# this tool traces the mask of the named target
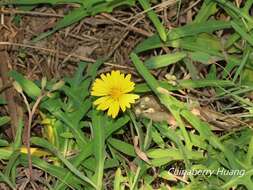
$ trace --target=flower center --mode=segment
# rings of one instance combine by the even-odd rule
[[[112,98],[117,99],[123,94],[120,88],[112,88],[110,92],[111,97],[114,97]]]

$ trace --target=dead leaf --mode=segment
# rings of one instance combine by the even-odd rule
[[[151,164],[145,152],[141,151],[139,147],[138,146],[138,140],[139,142],[138,136],[135,136],[134,139],[134,147],[135,151],[139,158],[141,158],[141,160],[142,160],[151,165]]]

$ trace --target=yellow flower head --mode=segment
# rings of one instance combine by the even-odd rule
[[[139,96],[135,94],[130,94],[128,93],[134,90],[135,83],[131,81],[131,75],[129,74],[125,76],[124,74],[120,73],[120,71],[112,71],[111,73],[103,74],[101,74],[100,78],[96,79],[94,83],[93,83],[91,95],[101,97],[94,101],[94,105],[96,105],[98,110],[102,110],[104,111],[108,109],[108,110],[107,114],[113,118],[114,118],[118,115],[120,108],[123,112],[127,109],[125,108],[130,108],[130,104],[135,102],[135,100],[139,98]]]

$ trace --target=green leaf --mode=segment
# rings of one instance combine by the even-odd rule
[[[9,121],[10,123],[10,117],[6,116],[2,116],[4,117],[0,117],[0,126],[2,126],[8,123]]]
[[[198,11],[196,16],[193,22],[196,23],[206,22],[206,21],[211,15],[215,14],[218,10],[216,7],[216,3],[213,1],[208,1],[210,2],[204,1],[199,11]]]
[[[157,31],[162,41],[166,41],[167,40],[167,36],[165,28],[160,21],[156,13],[151,9],[150,9],[151,7],[149,3],[149,0],[138,0],[141,5],[146,12],[147,10],[147,14],[150,19],[156,28]]]
[[[1,139],[0,140],[0,147],[10,146],[9,145],[9,144],[7,140]]]
[[[243,69],[248,61],[249,55],[250,53],[248,49],[246,47],[245,54],[240,65],[235,74],[233,78],[233,82],[237,82],[236,81],[239,75],[241,75]]]
[[[105,138],[107,139],[112,134],[124,126],[129,122],[130,118],[128,116],[124,116],[116,120],[109,120],[109,117],[108,119],[110,124],[108,124],[108,127],[105,127]],[[77,167],[88,157],[93,153],[93,142],[91,141],[84,146],[86,147],[85,149],[81,149],[79,154],[74,158],[73,159],[71,163],[73,163],[74,166]],[[64,189],[65,184],[63,183],[59,183],[55,188],[55,190],[60,190]],[[69,178],[71,173],[72,172],[68,172],[64,178],[65,179]]]
[[[236,169],[241,168],[245,168],[245,165],[239,161],[236,157],[233,157],[233,153],[220,142],[218,138],[214,135],[210,129],[209,124],[202,121],[195,115],[191,113],[188,108],[185,104],[179,101],[170,95],[169,91],[159,88],[159,84],[155,78],[150,74],[136,54],[132,53],[131,58],[137,70],[143,77],[146,81],[152,90],[158,97],[161,103],[170,110],[173,115],[179,126],[186,145],[188,150],[192,148],[192,143],[189,138],[188,134],[186,130],[183,122],[182,117],[190,123],[200,134],[203,137],[214,147],[220,149],[224,154],[228,160],[231,167]],[[171,135],[172,132],[168,133],[165,134],[170,135],[169,138],[173,139],[179,145],[182,147],[182,144],[176,141],[175,136]],[[183,155],[187,155],[186,154],[183,148],[179,148],[182,150]],[[187,164],[188,159],[185,159],[185,163]],[[168,126],[166,130],[169,130]]]
[[[250,35],[244,30],[242,26],[237,24],[236,22],[232,21],[231,20],[231,25],[240,36],[244,39],[252,46],[253,46],[253,42],[252,35]]]
[[[46,172],[60,180],[63,183],[73,189],[81,189],[81,184],[84,185],[86,184],[80,179],[78,177],[71,173],[68,174],[70,175],[66,178],[65,174],[69,172],[69,170],[65,168],[51,164],[47,163],[45,160],[32,156],[32,162],[35,167],[40,169]],[[26,167],[28,166],[27,154],[21,154],[21,156],[20,160],[22,165]]]
[[[226,80],[205,79],[200,79],[198,80],[180,80],[176,81],[178,85],[174,86],[166,81],[158,81],[160,87],[161,87],[169,91],[175,91],[185,89],[190,89],[208,87],[232,87],[236,85],[232,81]],[[136,85],[134,92],[137,93],[141,93],[150,92],[151,90],[147,83],[140,83]]]
[[[97,72],[100,67],[104,62],[105,61],[99,60],[98,60],[94,63],[89,65],[87,71],[87,76],[92,78],[93,81],[97,75]]]
[[[186,57],[187,54],[183,52],[176,52],[178,53],[169,54],[158,56],[153,57],[144,62],[148,69],[155,69],[163,67],[176,63]]]
[[[39,96],[41,95],[41,89],[33,82],[27,79],[22,75],[16,71],[10,71],[9,75],[20,84],[22,88],[25,93],[30,97],[34,99]]]
[[[113,138],[109,138],[107,141],[112,147],[121,152],[127,155],[134,157],[136,156],[135,151],[133,145],[127,143],[123,141]]]
[[[114,189],[115,190],[120,190],[121,188],[121,184],[123,180],[123,177],[121,173],[121,169],[119,168],[118,168],[115,173],[114,186],[113,185]]]
[[[246,11],[241,11],[241,9],[235,6],[232,2],[225,0],[215,0],[217,3],[218,4],[223,7],[224,7],[224,9],[228,12],[227,10],[231,10],[233,12],[229,12],[231,17],[232,15],[233,17],[232,13],[234,13],[234,15],[244,18],[251,24],[253,23],[253,20],[251,16],[247,13],[244,12]]]
[[[164,143],[163,139],[158,131],[154,128],[152,128],[151,131],[151,135],[153,140],[159,147],[163,149],[165,147],[165,143]]]
[[[105,132],[104,128],[107,127],[105,124],[106,117],[105,116],[103,117],[99,111],[95,110],[94,109],[92,115],[92,119],[93,139],[93,144],[94,154],[96,162],[95,164],[96,166],[95,174],[93,177],[93,181],[94,181],[96,185],[98,190],[101,190],[103,185],[104,164],[105,158]]]
[[[22,120],[20,118],[18,125],[17,132],[16,130],[16,135],[14,141],[13,145],[12,143],[13,153],[11,155],[4,172],[6,176],[10,176],[12,170],[15,169],[17,160],[18,159],[20,155],[20,151],[19,150],[22,144],[22,139],[23,129],[24,125]],[[15,183],[15,181],[12,182]]]
[[[5,99],[4,98],[0,96],[0,105],[5,105],[7,103]]]
[[[7,184],[9,184],[7,185],[13,189],[16,189],[15,185],[11,182],[7,176],[0,171],[0,181],[2,181],[6,183]]]
[[[85,2],[82,0],[64,0],[66,1],[62,0],[2,0],[0,3],[0,5],[31,5],[46,4],[50,4],[52,5],[59,4],[76,3],[82,4]]]
[[[59,151],[46,140],[38,137],[34,137],[32,138],[31,139],[31,143],[37,146],[43,147],[43,148],[47,149],[60,159],[69,170],[74,174],[85,182],[92,186],[92,187],[96,188],[96,185],[87,177],[74,166],[73,166],[71,162],[70,162],[65,158],[64,157]]]
[[[178,28],[172,29],[168,34],[168,40],[164,43],[160,40],[159,36],[155,35],[152,36],[144,40],[142,43],[138,44],[134,51],[136,53],[138,53],[152,49],[160,47],[165,46],[169,43],[172,44],[176,40],[187,37],[191,36],[195,36],[201,33],[210,33],[215,31],[218,30],[229,28],[231,28],[231,26],[230,22],[213,20],[209,20],[211,21],[205,21],[207,22],[189,24]],[[186,45],[187,47],[187,43],[182,43]],[[206,45],[205,48],[207,47]]]

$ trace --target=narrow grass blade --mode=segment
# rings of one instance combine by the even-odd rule
[[[119,168],[118,168],[115,173],[114,186],[113,185],[114,189],[115,190],[120,190],[121,188],[121,183],[123,180],[122,181],[123,177],[121,173],[121,169]]]
[[[65,175],[62,174],[65,174],[69,172],[69,170],[65,168],[63,168],[59,166],[53,165],[48,163],[42,159],[32,156],[32,162],[34,166],[44,171],[57,178],[64,184],[67,186],[68,186],[73,189],[81,189],[81,184],[85,184],[81,179],[77,177],[72,173],[70,173],[67,179]],[[28,166],[27,155],[25,154],[21,154],[20,161],[23,166]]]
[[[176,81],[177,85],[173,85],[168,83],[168,81],[158,81],[160,87],[164,88],[169,91],[175,91],[185,89],[190,89],[208,87],[232,87],[236,85],[232,81],[226,80],[205,79],[204,79],[201,79],[197,80],[180,80]],[[150,92],[151,90],[151,88],[145,83],[140,83],[136,85],[135,92],[137,93],[141,93]]]
[[[241,17],[246,19],[246,20],[252,24],[253,24],[253,20],[251,16],[242,11],[238,8],[231,2],[226,0],[214,0],[219,4],[220,4],[225,7],[231,10],[235,13]]]
[[[152,49],[160,47],[165,46],[169,43],[174,44],[179,42],[174,42],[172,41],[191,36],[196,36],[197,34],[204,33],[210,33],[219,30],[228,28],[232,28],[230,22],[213,20],[209,20],[211,21],[205,21],[207,22],[189,24],[178,28],[173,29],[168,33],[169,37],[166,43],[162,42],[159,37],[160,36],[154,35],[144,40],[142,43],[138,44],[134,50],[135,53],[138,53]],[[187,45],[187,42],[184,42],[185,45]],[[196,46],[196,41],[195,44]]]
[[[31,143],[49,150],[51,152],[61,160],[71,172],[81,179],[85,182],[86,182],[90,185],[95,188],[97,188],[95,184],[87,177],[82,173],[70,162],[65,158],[64,157],[60,152],[47,141],[44,139],[38,137],[34,137],[32,138],[31,139]]]
[[[113,120],[109,121],[112,123],[107,126],[109,127],[105,127],[105,139],[107,139],[112,134],[119,129],[124,126],[128,123],[130,119],[128,116],[124,116],[115,121]],[[71,162],[76,167],[77,167],[88,157],[93,153],[93,142],[90,142],[85,145],[85,149],[81,149],[79,155],[72,159]],[[58,190],[62,190],[66,187],[64,183],[60,183],[53,189]],[[64,179],[68,179],[72,173],[71,172],[67,172],[65,177],[64,178]]]
[[[157,31],[162,41],[166,41],[167,40],[167,36],[166,31],[164,27],[160,21],[158,17],[155,12],[151,9],[150,8],[149,0],[138,0],[141,5],[146,12],[146,10],[148,11],[147,14],[150,19],[156,28]]]
[[[213,1],[204,1],[194,20],[193,22],[195,23],[199,23],[207,21],[209,17],[217,12],[219,10],[216,7],[216,3]]]
[[[7,185],[8,183],[8,186],[12,188],[14,190],[16,189],[15,185],[9,180],[9,178],[0,171],[0,181],[2,181],[6,183]]]
[[[236,81],[238,77],[241,73],[248,60],[249,56],[249,52],[250,53],[248,49],[246,49],[245,52],[245,54],[240,65],[235,74],[233,78],[233,82],[237,82]]]
[[[231,20],[231,25],[240,36],[244,39],[252,46],[253,46],[253,40],[252,36],[250,36],[247,32],[243,30],[242,26],[239,26],[236,22],[232,21]]]
[[[104,120],[107,119],[103,117],[99,111],[93,110],[92,116],[92,120],[93,138],[93,144],[94,154],[96,162],[96,166],[95,175],[93,176],[93,180],[95,183],[97,187],[97,190],[102,190],[103,182],[104,167],[105,153],[105,135],[104,128],[108,126],[105,126]]]
[[[198,117],[191,113],[185,105],[170,95],[168,91],[160,90],[159,89],[159,84],[155,79],[148,71],[140,60],[136,54],[132,53],[131,55],[131,59],[132,59],[135,66],[138,71],[143,77],[147,82],[150,87],[153,91],[159,98],[162,104],[168,108],[171,112],[175,118],[182,131],[182,134],[186,143],[187,146],[188,144],[188,149],[190,149],[189,146],[191,143],[187,132],[183,126],[182,120],[180,116],[183,116],[192,126],[198,130],[201,136],[208,140],[211,145],[215,147],[220,149],[224,153],[226,157],[229,161],[231,167],[236,169],[245,167],[238,159],[234,157],[232,152],[223,145],[219,140],[212,132],[208,124],[204,122],[201,121]]]
[[[24,126],[22,121],[20,118],[18,126],[16,133],[15,139],[13,145],[12,143],[13,151],[13,152],[10,157],[9,162],[8,162],[4,172],[6,176],[10,176],[12,169],[17,165],[15,164],[17,160],[20,155],[20,151],[19,150],[21,146],[22,142],[22,136],[23,126]],[[12,182],[15,183],[15,181]]]
[[[2,0],[0,3],[0,5],[29,5],[47,4],[56,5],[54,4],[59,4],[76,3],[82,4],[85,2],[82,0],[65,0],[67,1],[59,0]]]
[[[140,60],[136,54],[132,53],[130,56],[137,70],[143,77],[145,79],[152,90],[158,97],[159,98],[161,103],[165,105],[171,112],[175,118],[179,125],[183,135],[185,141],[188,148],[191,149],[191,142],[189,138],[189,136],[181,119],[179,113],[180,107],[182,103],[178,101],[173,97],[168,94],[165,95],[160,92],[159,87],[160,87],[158,81],[151,75],[147,69]]]
[[[2,116],[1,118],[0,116],[0,126],[2,126],[6,124],[10,121],[10,117],[6,116]]]

